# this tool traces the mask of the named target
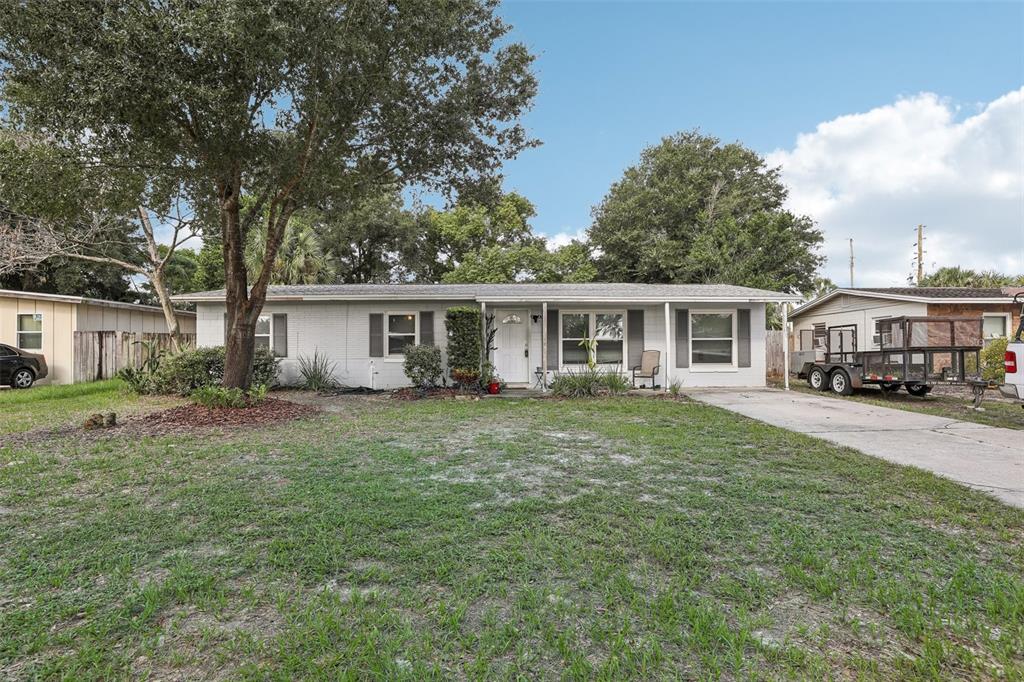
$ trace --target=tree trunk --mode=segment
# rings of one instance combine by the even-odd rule
[[[254,356],[254,331],[255,319],[251,314],[250,305],[240,223],[239,182],[224,185],[220,192],[221,207],[222,248],[224,257],[226,298],[225,363],[222,385],[226,387],[249,389]]]
[[[261,269],[251,289],[248,285],[248,275],[244,258],[244,236],[241,227],[239,193],[242,179],[238,173],[231,184],[225,184],[221,190],[221,215],[225,276],[227,319],[224,378],[221,384],[226,387],[248,389],[251,381],[255,347],[254,331],[256,323],[264,305],[272,267],[283,238],[285,228],[295,208],[294,204],[287,196],[282,200],[276,197],[268,210],[266,246]]]
[[[150,281],[158,297],[159,302],[164,315],[169,334],[172,350],[175,352],[180,351],[182,346],[181,341],[179,322],[175,311],[171,303],[170,296],[165,283],[163,270],[159,268],[155,268],[149,275]]]

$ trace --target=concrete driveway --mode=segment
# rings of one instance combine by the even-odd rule
[[[695,400],[720,407],[766,423],[827,440],[896,463],[918,467],[989,493],[1009,504],[1024,508],[1024,432],[949,419],[915,412],[875,406],[854,401],[771,389],[740,390],[736,389],[691,389],[685,393]]]

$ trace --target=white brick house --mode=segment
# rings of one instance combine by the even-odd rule
[[[727,285],[587,284],[351,285],[271,286],[258,329],[257,343],[271,347],[282,359],[282,382],[298,381],[298,358],[320,352],[336,363],[336,378],[345,385],[390,388],[408,385],[402,366],[404,345],[429,342],[446,349],[445,313],[449,307],[472,305],[493,316],[497,332],[492,360],[497,372],[511,386],[531,386],[541,377],[583,366],[587,351],[578,344],[581,338],[597,339],[596,361],[603,367],[629,372],[644,350],[659,350],[661,370],[656,383],[665,386],[677,380],[684,386],[765,386],[765,304],[799,301],[799,297],[770,291]],[[201,346],[223,345],[225,313],[224,290],[181,295],[174,298],[197,303],[197,343]]]

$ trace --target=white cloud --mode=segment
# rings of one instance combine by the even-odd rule
[[[1024,87],[982,106],[972,116],[958,117],[959,108],[934,94],[925,93],[865,112],[844,116],[819,124],[814,132],[799,135],[793,150],[778,150],[768,155],[768,164],[782,166],[783,179],[791,190],[788,205],[792,210],[814,217],[825,234],[826,275],[841,285],[849,285],[847,238],[854,238],[857,286],[904,285],[911,268],[916,224],[926,224],[926,270],[948,265],[1024,273]]]
[[[567,245],[574,240],[587,241],[586,228],[580,228],[574,232],[567,229],[559,232],[553,235],[547,236],[547,248],[550,250],[555,250]]]

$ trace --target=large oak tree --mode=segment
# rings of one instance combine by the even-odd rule
[[[0,5],[0,70],[7,127],[43,135],[63,152],[62,162],[107,176],[130,175],[139,206],[167,206],[183,198],[195,207],[212,206],[221,230],[228,314],[226,386],[248,386],[254,347],[253,333],[288,221],[296,211],[336,198],[368,191],[377,183],[418,184],[448,192],[478,183],[531,143],[518,119],[537,91],[529,54],[523,45],[503,42],[509,28],[496,14],[496,0],[349,0],[182,0],[106,2],[87,0],[13,0]],[[244,256],[247,234],[260,221],[267,241],[260,272],[249,273]]]
[[[782,207],[787,193],[776,168],[770,168],[757,153],[737,143],[722,144],[718,139],[692,131],[665,138],[660,144],[643,150],[639,164],[627,169],[622,179],[614,184],[600,205],[594,209],[594,220],[589,232],[591,244],[600,254],[597,261],[601,280],[658,283],[727,283],[797,292],[810,288],[823,258],[816,252],[823,238],[811,219],[791,213]]]

